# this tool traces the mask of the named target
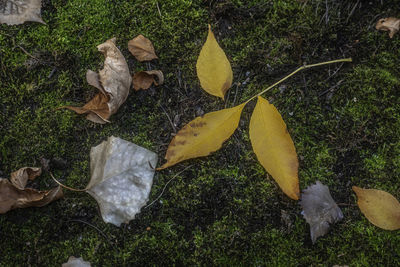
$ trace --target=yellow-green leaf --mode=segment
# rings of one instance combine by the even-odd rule
[[[238,125],[241,113],[245,104],[242,104],[235,107],[205,114],[203,117],[197,117],[186,125],[178,132],[169,145],[165,158],[168,161],[158,169],[164,169],[184,160],[208,155],[213,152],[218,150],[222,145],[234,132]]]
[[[286,195],[295,200],[299,199],[298,163],[296,151],[292,140],[287,130],[286,125],[277,109],[265,99],[259,96],[256,106],[251,117],[249,134],[252,146],[259,162],[274,179]]]
[[[226,92],[231,86],[233,78],[231,66],[224,52],[218,44],[212,31],[209,24],[208,38],[202,48],[196,64],[197,74],[200,81],[201,87],[210,94],[219,97],[223,99]]]
[[[393,196],[385,191],[373,189],[363,189],[353,185],[352,189],[356,194],[358,199],[357,203],[361,211],[371,223],[383,229],[390,230],[395,230],[400,229],[400,204],[398,200]]]

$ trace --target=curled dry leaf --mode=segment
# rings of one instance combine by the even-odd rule
[[[218,150],[222,145],[234,132],[238,126],[241,113],[245,104],[242,104],[235,107],[214,112],[208,113],[201,117],[197,117],[186,125],[178,132],[169,145],[165,158],[168,161],[158,169],[164,169],[184,160],[208,155],[213,152]]]
[[[310,186],[304,190],[301,196],[300,206],[301,204],[303,211],[302,213],[305,219],[310,226],[311,239],[314,244],[317,238],[326,234],[329,230],[330,224],[335,223],[343,219],[343,214],[331,196],[330,192],[328,187],[317,181],[316,184]]]
[[[395,230],[400,229],[400,204],[398,200],[393,196],[385,191],[373,189],[364,189],[353,185],[352,189],[356,194],[358,199],[357,203],[361,211],[372,224],[383,229],[390,230]]]
[[[41,7],[41,0],[0,0],[0,23],[5,23],[9,25],[21,24],[27,21],[39,22],[45,24],[41,17],[40,13]]]
[[[87,114],[87,119],[97,123],[106,123],[111,115],[117,112],[119,108],[125,101],[128,96],[132,80],[130,75],[128,66],[122,54],[115,44],[116,39],[113,38],[98,46],[98,50],[104,54],[105,58],[104,67],[98,74],[90,70],[87,71],[86,76],[87,82],[98,89],[100,91],[94,96],[95,97],[82,107],[65,106],[61,108],[67,108],[76,112],[79,114]]]
[[[233,75],[230,63],[227,58],[224,52],[218,44],[212,31],[211,30],[211,26],[209,25],[208,37],[200,52],[197,62],[196,67],[197,71],[197,75],[200,81],[201,87],[208,93],[223,99],[226,92],[231,86],[233,79]]]
[[[154,48],[150,40],[145,37],[142,35],[138,35],[138,36],[128,42],[128,48],[129,50],[135,57],[138,61],[149,61],[153,59],[157,59],[158,57],[156,56]]]
[[[10,210],[18,208],[35,207],[41,207],[46,205],[51,202],[63,197],[63,193],[61,187],[59,186],[47,191],[40,191],[33,189],[25,188],[26,182],[29,178],[32,180],[40,174],[41,170],[38,168],[22,168],[12,174],[13,179],[12,177],[11,181],[7,179],[0,179],[0,214],[6,213]]]
[[[134,218],[147,201],[151,188],[157,162],[157,154],[150,151],[125,140],[111,136],[108,140],[91,149],[90,156],[90,161],[91,179],[85,190],[95,198],[99,205],[102,217],[104,221],[118,226],[122,223],[127,223]]]
[[[151,71],[141,71],[134,74],[133,79],[133,88],[137,91],[142,89],[145,90],[149,88],[153,83],[157,86],[163,84],[164,80],[164,76],[161,70],[153,70]]]
[[[33,180],[37,177],[41,175],[42,171],[41,168],[29,167],[25,167],[11,173],[11,175],[10,179],[13,185],[15,185],[18,189],[22,190],[24,189],[26,185],[28,180]]]
[[[77,258],[73,256],[70,256],[67,263],[62,264],[62,267],[91,267],[90,262],[86,261],[84,261],[82,257]]]
[[[389,37],[392,38],[396,32],[397,33],[400,29],[400,20],[399,18],[391,17],[387,17],[389,18],[384,18],[379,20],[376,25],[376,29],[378,30],[387,31],[389,32]]]
[[[256,106],[251,117],[249,134],[252,146],[258,160],[261,164],[274,179],[278,184],[284,193],[294,200],[299,200],[298,161],[294,144],[287,130],[286,125],[277,109],[265,99],[259,96]]]

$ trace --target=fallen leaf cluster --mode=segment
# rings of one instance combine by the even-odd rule
[[[46,205],[53,201],[54,201],[63,197],[62,187],[58,186],[52,189],[44,191],[40,191],[30,188],[25,188],[29,180],[33,180],[41,174],[41,169],[39,168],[24,167],[12,173],[10,179],[6,179],[0,178],[0,214],[6,213],[10,210],[18,208],[35,207],[41,207]]]

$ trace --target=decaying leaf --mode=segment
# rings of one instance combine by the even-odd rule
[[[91,267],[90,262],[86,261],[84,261],[82,257],[77,258],[73,256],[70,256],[67,263],[62,264],[62,267]]]
[[[11,181],[13,185],[15,185],[18,189],[22,190],[24,189],[26,185],[28,180],[33,180],[37,177],[41,175],[42,171],[41,168],[29,167],[25,167],[11,173],[10,178]]]
[[[0,178],[0,214],[6,213],[10,210],[18,208],[35,207],[41,207],[46,205],[51,202],[63,197],[63,193],[61,187],[59,186],[47,191],[40,191],[33,189],[25,188],[26,183],[28,179],[32,180],[38,176],[41,172],[40,168],[32,168],[26,167],[12,173],[12,180],[4,179]]]
[[[391,17],[387,17],[389,18],[384,18],[379,20],[376,25],[376,29],[378,30],[387,31],[389,32],[389,37],[392,38],[400,29],[400,20],[399,18]]]
[[[103,220],[118,226],[122,223],[127,223],[134,218],[134,217],[147,202],[150,191],[157,162],[157,154],[150,151],[125,140],[111,136],[108,140],[91,149],[90,156],[90,161],[91,179],[85,190],[95,198],[99,205]]]
[[[210,94],[219,97],[223,99],[226,92],[231,86],[233,79],[233,75],[230,63],[227,58],[224,52],[218,44],[212,31],[211,30],[211,26],[209,25],[208,37],[205,43],[202,48],[196,64],[197,74],[200,81],[201,87]]]
[[[238,126],[241,113],[245,104],[242,104],[235,107],[214,112],[208,113],[201,117],[197,117],[186,125],[178,132],[169,145],[165,158],[168,161],[158,169],[164,169],[184,160],[199,157],[206,156],[213,152],[218,150],[227,139],[232,135]]]
[[[398,200],[392,195],[386,192],[381,190],[371,189],[363,189],[353,185],[352,189],[356,194],[358,199],[357,203],[361,211],[371,223],[378,227],[388,230],[395,230],[400,229],[400,204]]]
[[[260,96],[259,97],[251,118],[249,131],[251,143],[258,160],[261,164],[274,179],[278,184],[284,193],[294,200],[299,200],[299,194],[298,167],[298,161],[296,151],[292,140],[287,130],[286,125],[277,109],[265,99]]]
[[[132,80],[130,75],[128,66],[122,54],[115,44],[116,39],[112,38],[97,47],[99,51],[103,53],[105,57],[104,67],[98,74],[90,70],[87,71],[86,78],[88,83],[98,89],[100,91],[94,96],[95,97],[82,107],[63,106],[62,108],[67,108],[76,112],[79,114],[87,114],[87,119],[97,123],[106,123],[111,115],[117,112],[119,108],[125,101],[128,96]]]
[[[133,79],[133,88],[137,91],[142,89],[145,90],[149,88],[153,83],[157,86],[163,84],[164,80],[164,77],[162,71],[158,70],[153,70],[149,71],[141,71],[134,74]]]
[[[21,24],[27,21],[37,22],[45,24],[41,17],[40,13],[41,7],[41,0],[0,0],[0,23],[5,23],[9,25]]]
[[[156,54],[153,46],[150,40],[145,37],[142,35],[138,35],[138,36],[128,42],[128,48],[129,50],[135,57],[138,61],[149,61],[158,58]]]
[[[310,186],[305,189],[302,194],[300,204],[303,210],[302,213],[305,219],[310,226],[311,239],[314,244],[317,238],[326,234],[329,230],[330,224],[335,223],[343,219],[343,213],[332,198],[328,187],[317,181],[316,184]]]

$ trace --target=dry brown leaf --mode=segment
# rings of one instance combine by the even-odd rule
[[[51,202],[63,197],[63,192],[61,187],[59,186],[47,191],[39,191],[34,189],[26,188],[17,188],[26,183],[25,179],[30,179],[32,180],[39,175],[37,174],[42,171],[38,168],[23,168],[13,173],[13,180],[3,179],[0,178],[0,214],[6,213],[10,210],[18,208],[35,207],[41,207],[46,205]],[[29,171],[29,169],[33,169],[33,171]]]
[[[137,91],[142,89],[145,90],[149,88],[153,83],[157,86],[163,84],[164,80],[164,77],[162,71],[158,70],[154,70],[150,71],[141,71],[134,74],[133,79],[133,88]]]
[[[357,203],[361,211],[370,222],[378,227],[388,230],[395,230],[400,229],[400,204],[398,200],[392,195],[386,192],[381,190],[371,189],[365,189],[354,186],[352,188],[356,194],[358,199]]]
[[[100,92],[94,96],[95,97],[82,107],[64,106],[60,108],[67,108],[76,112],[79,114],[87,114],[86,118],[96,123],[104,123],[109,122],[109,118],[112,114],[116,113],[119,108],[125,101],[128,95],[132,80],[130,75],[128,66],[124,57],[120,51],[115,45],[116,39],[112,38],[97,47],[99,51],[103,53],[105,57],[104,67],[98,74],[90,70],[87,71],[86,78],[89,84],[97,88]]]
[[[151,41],[142,35],[138,35],[138,36],[128,42],[128,48],[129,50],[135,57],[138,61],[149,61],[153,59],[158,59]]]
[[[18,189],[23,190],[25,187],[29,178],[29,180],[33,180],[37,177],[40,176],[42,172],[41,168],[27,167],[25,167],[11,173],[10,181],[11,181],[13,185],[17,187]]]
[[[0,0],[0,23],[5,23],[11,25],[21,24],[27,21],[39,22],[45,24],[40,15],[41,4],[41,0]]]
[[[389,37],[392,38],[396,32],[397,33],[400,29],[400,19],[393,17],[387,17],[389,18],[384,18],[379,20],[376,25],[376,29],[378,30],[387,31],[389,32]]]

